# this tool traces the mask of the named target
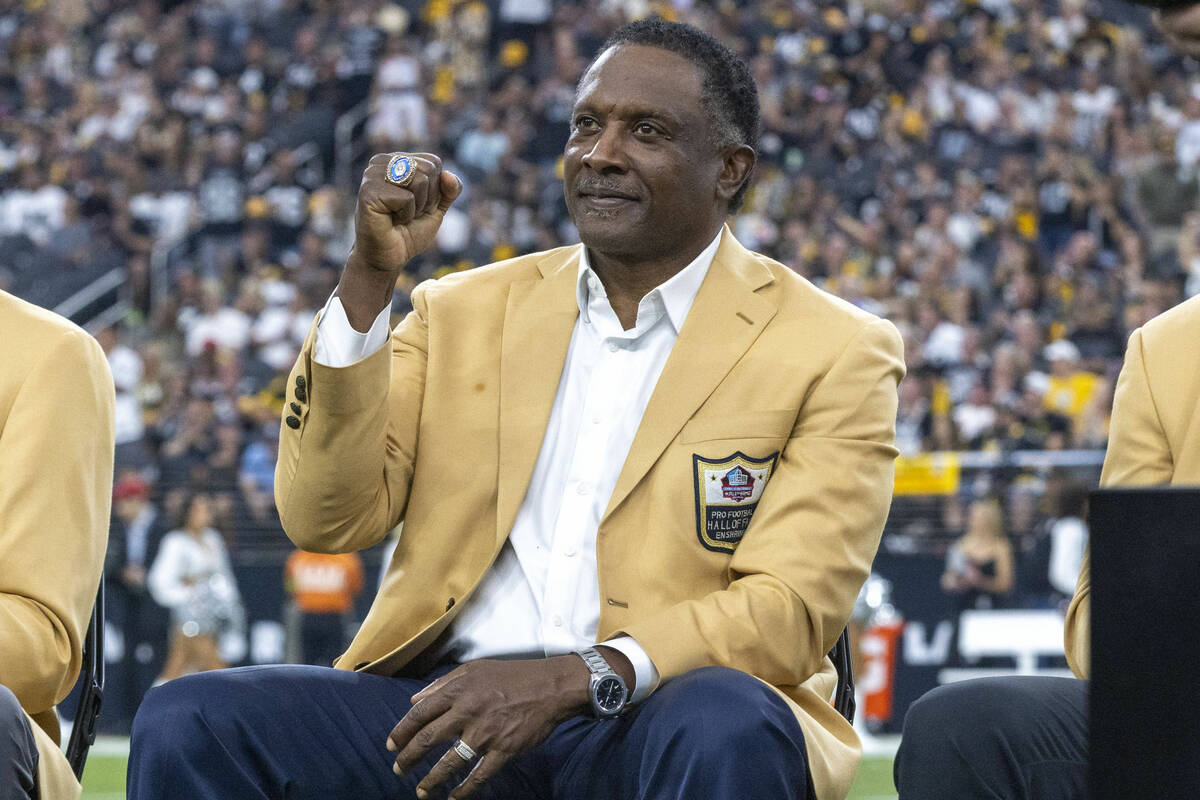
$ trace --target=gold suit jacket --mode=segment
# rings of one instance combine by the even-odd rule
[[[31,718],[40,753],[39,778],[41,796],[47,800],[78,798],[81,789],[59,747],[59,727],[55,707],[70,691],[81,669],[82,643],[96,596],[108,534],[114,451],[114,388],[107,361],[95,339],[59,316],[0,291],[0,682],[13,692]]]
[[[803,727],[816,788],[825,799],[846,796],[861,754],[857,736],[828,702],[837,678],[826,655],[843,629],[878,546],[892,491],[897,385],[904,372],[901,339],[892,325],[818,290],[784,266],[744,249],[727,230],[649,402],[597,533],[601,641],[627,633],[643,647],[665,681],[705,665],[731,666],[764,680],[785,698]],[[375,604],[337,667],[391,675],[427,648],[461,610],[509,535],[540,450],[576,319],[579,245],[518,258],[420,285],[412,295],[414,309],[393,332],[391,346],[346,369],[327,368],[312,361],[313,329],[289,379],[289,399],[300,410],[286,409],[274,490],[285,530],[296,544],[307,550],[338,552],[368,548],[403,518],[404,530]],[[702,484],[739,465],[748,470],[732,497],[749,485],[746,475],[769,481],[739,542],[725,533],[731,501],[710,497]]]
[[[1200,364],[1194,351],[1200,339],[1200,295],[1158,316],[1131,335],[1115,391],[1108,446],[1101,478],[1101,486],[1200,485]],[[1067,614],[1065,640],[1067,658],[1074,674],[1085,679],[1090,673],[1090,555],[1085,553],[1078,585]]]

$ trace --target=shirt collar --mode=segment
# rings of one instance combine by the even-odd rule
[[[675,331],[679,332],[715,257],[722,235],[720,230],[712,241],[690,264],[646,295],[642,302],[656,299],[661,302]],[[577,302],[581,316],[586,322],[589,318],[588,305],[592,298],[592,291],[589,284],[592,279],[599,292],[603,293],[603,285],[590,266],[587,248],[581,246],[577,283]]]

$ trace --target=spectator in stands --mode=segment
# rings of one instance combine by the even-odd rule
[[[273,488],[274,480],[274,467],[277,459],[278,433],[277,426],[267,423],[264,428],[269,427],[262,438],[257,438],[243,450],[239,466],[238,483],[242,492],[243,500],[255,519],[262,523],[266,523],[274,511]]]
[[[107,619],[120,630],[123,643],[123,657],[118,669],[124,707],[115,710],[125,724],[131,723],[141,698],[156,676],[155,672],[147,673],[166,640],[166,621],[161,608],[150,596],[147,585],[148,568],[154,562],[167,527],[162,513],[152,501],[150,485],[134,472],[126,472],[116,483],[113,493],[114,523],[110,533],[105,572],[107,581],[106,610]]]
[[[171,631],[166,661],[156,683],[168,681],[190,673],[226,667],[220,651],[220,635],[240,623],[242,614],[239,595],[223,537],[213,527],[214,516],[209,496],[197,492],[185,504],[184,524],[166,534],[147,577],[147,584],[155,600],[171,611]]]
[[[956,605],[959,613],[968,609],[1001,607],[1013,587],[1014,565],[1012,546],[1004,526],[1003,514],[999,501],[994,497],[973,501],[968,508],[966,532],[950,546],[941,580],[942,589],[958,597]]]
[[[1060,339],[1046,346],[1043,357],[1050,367],[1047,389],[1044,398],[1044,403],[1048,412],[1069,419],[1074,431],[1080,426],[1100,389],[1100,377],[1080,367],[1080,351],[1070,340]]]
[[[427,140],[427,112],[421,61],[412,51],[410,38],[399,33],[387,38],[384,57],[379,62],[374,83],[371,113],[367,128],[367,134],[375,150],[405,149]]]
[[[301,663],[322,666],[331,666],[347,645],[355,599],[365,587],[362,561],[357,553],[329,554],[311,553],[297,549],[289,557],[285,565],[284,586],[296,608],[295,628],[288,633],[298,639]]]
[[[1063,604],[1073,596],[1087,548],[1088,532],[1086,521],[1088,488],[1077,481],[1070,481],[1058,492],[1055,517],[1048,523],[1048,533],[1050,542],[1048,570],[1049,583],[1057,595],[1056,600]]]

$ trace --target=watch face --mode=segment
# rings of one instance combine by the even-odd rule
[[[595,691],[595,699],[600,708],[607,712],[613,712],[620,709],[626,699],[626,690],[619,678],[609,676],[602,679],[597,683]]]

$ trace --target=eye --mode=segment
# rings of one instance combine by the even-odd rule
[[[640,136],[652,136],[660,134],[661,132],[658,127],[651,123],[646,121],[640,121],[634,127],[635,133]]]
[[[574,128],[578,131],[586,133],[591,132],[599,128],[599,123],[595,118],[588,115],[578,115],[574,121]]]

